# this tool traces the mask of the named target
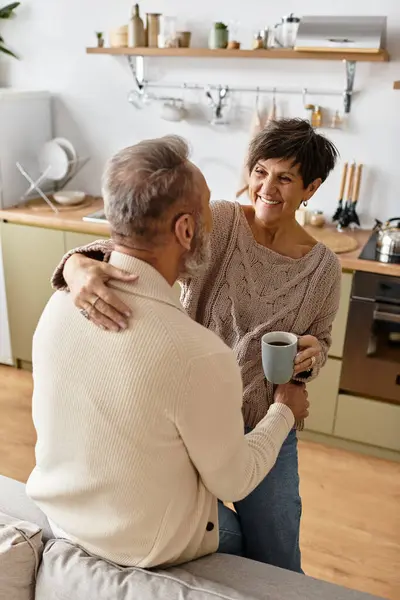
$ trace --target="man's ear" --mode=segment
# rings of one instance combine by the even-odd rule
[[[190,251],[195,231],[195,224],[193,216],[189,214],[183,214],[176,222],[174,231],[178,242],[185,250]]]

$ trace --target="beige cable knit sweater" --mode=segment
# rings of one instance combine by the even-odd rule
[[[322,354],[311,375],[307,380],[315,378],[326,361],[331,341],[331,327],[339,305],[341,269],[337,256],[320,242],[302,259],[288,258],[262,246],[256,242],[239,203],[225,201],[211,202],[214,225],[211,241],[212,245],[212,261],[206,272],[200,277],[182,283],[181,301],[187,313],[198,322],[215,332],[234,351],[241,370],[244,389],[243,398],[243,412],[246,425],[252,428],[264,417],[273,399],[273,387],[264,377],[261,359],[260,342],[264,333],[280,330],[302,335],[310,334],[318,338],[322,346]],[[108,259],[113,246],[111,241],[100,241],[75,250],[100,259]],[[68,253],[54,274],[52,283],[58,289],[66,286],[62,271]]]

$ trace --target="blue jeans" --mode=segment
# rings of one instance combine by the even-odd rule
[[[257,561],[266,563],[297,572],[302,573],[299,540],[301,509],[301,501],[299,493],[299,485],[297,443],[296,431],[292,430],[285,441],[278,456],[276,463],[270,472],[257,488],[242,501],[235,503],[236,515],[232,516],[224,512],[220,521],[220,528],[223,523],[224,535],[220,537],[220,551],[235,554],[234,550],[239,548],[243,556]],[[243,534],[239,545],[238,541],[238,530]],[[231,527],[232,536],[228,534]]]

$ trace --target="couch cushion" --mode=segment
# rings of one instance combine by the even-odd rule
[[[13,600],[32,600],[34,596],[36,576],[39,566],[42,551],[43,550],[40,526],[0,513],[0,599]]]
[[[372,600],[372,596],[366,595],[263,564],[237,557],[220,554],[212,555],[182,566],[166,570],[149,570],[121,567],[90,555],[81,548],[65,540],[52,540],[46,544],[41,565],[39,571],[36,590],[36,600],[87,600],[92,597],[98,600],[152,600],[156,599],[169,600],[352,600]]]
[[[42,538],[44,542],[53,537],[54,537],[47,519],[43,513],[36,505],[26,494],[25,484],[19,482],[1,475],[0,476],[0,512],[11,515],[22,520],[37,524],[42,530]]]
[[[156,599],[169,600],[254,600],[250,593],[244,595],[233,590],[227,585],[210,582],[200,576],[190,574],[181,569],[178,576],[170,574],[168,570],[159,570],[151,571],[138,568],[121,567],[88,554],[81,548],[65,540],[50,540],[45,547],[42,563],[39,570],[36,591],[36,600],[87,600],[92,597],[98,600],[152,600]]]

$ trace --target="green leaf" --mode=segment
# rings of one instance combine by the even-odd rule
[[[15,58],[18,59],[18,56],[4,46],[0,44],[0,53],[4,52],[3,53]]]
[[[14,2],[0,9],[0,19],[8,19],[12,17],[13,16],[13,12],[20,4],[20,2]]]

